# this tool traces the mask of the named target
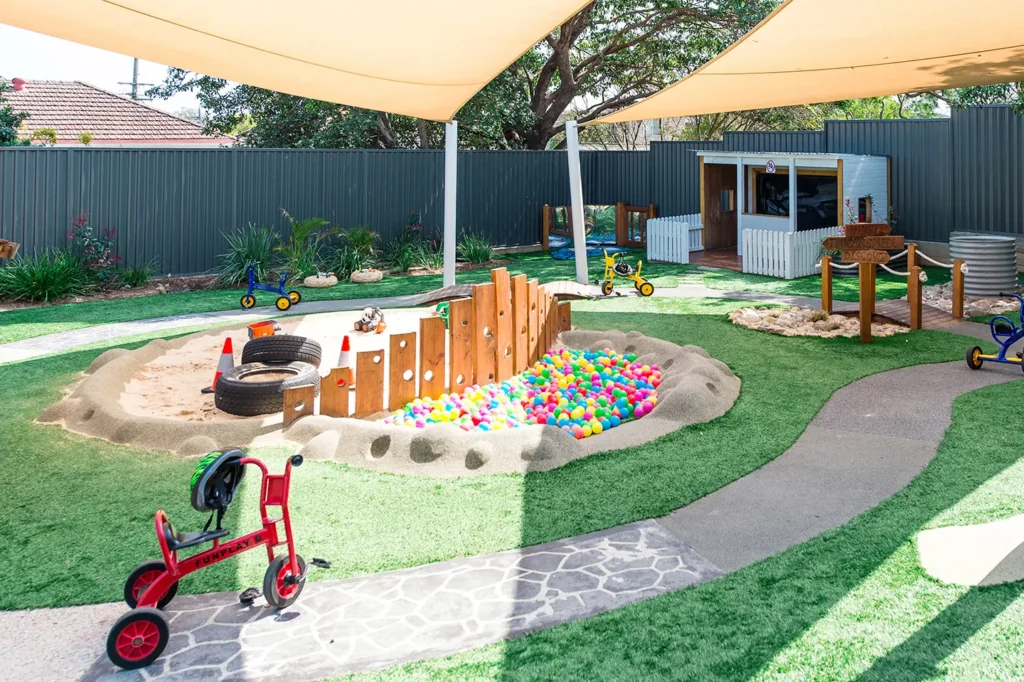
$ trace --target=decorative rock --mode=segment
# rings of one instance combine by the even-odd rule
[[[335,286],[338,282],[337,277],[332,273],[318,273],[317,275],[306,277],[303,281],[303,285],[310,288],[327,288]]]
[[[374,283],[380,281],[383,277],[383,272],[376,269],[366,269],[354,272],[353,272],[350,278],[351,282],[356,283]]]
[[[851,338],[859,336],[859,322],[857,318],[836,314],[829,314],[819,310],[796,307],[789,309],[771,309],[762,307],[738,309],[729,313],[729,319],[735,324],[756,330],[789,337],[796,336],[811,336],[824,338],[845,337]],[[872,328],[872,335],[876,337],[885,337],[908,332],[908,328],[889,323],[873,323]]]
[[[993,298],[977,298],[964,295],[964,314],[968,317],[1003,314],[1017,312],[1020,304],[1016,299],[1011,297]],[[939,285],[922,287],[922,304],[948,312],[952,312],[952,283],[948,282]]]

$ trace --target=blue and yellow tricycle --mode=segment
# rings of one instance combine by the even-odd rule
[[[298,304],[301,300],[301,294],[297,291],[288,291],[284,288],[288,277],[287,273],[283,273],[277,286],[257,283],[253,265],[249,265],[248,270],[248,286],[247,293],[241,297],[240,302],[243,309],[252,309],[256,305],[255,290],[279,294],[275,304],[278,310],[286,311],[294,304]]]
[[[1013,345],[1024,338],[1024,322],[1020,328],[1008,317],[1001,315],[993,318],[990,322],[991,335],[1000,348],[997,354],[985,354],[980,347],[976,346],[969,349],[966,354],[967,365],[974,370],[980,369],[986,361],[1021,366],[1024,370],[1024,360],[1021,352],[1017,352],[1013,356],[1007,357]],[[1024,320],[1024,298],[1017,293],[1005,294],[999,296],[1014,296],[1020,302],[1021,319]]]

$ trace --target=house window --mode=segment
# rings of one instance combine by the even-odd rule
[[[838,212],[838,177],[836,171],[828,170],[805,169],[798,170],[797,185],[797,230],[811,230],[834,226]],[[759,169],[754,169],[753,180],[753,211],[755,215],[778,217],[788,217],[790,205],[788,169],[780,169],[776,174],[769,174]]]

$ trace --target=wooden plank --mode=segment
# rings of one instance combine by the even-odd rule
[[[551,207],[547,204],[543,205],[542,222],[542,249],[546,252],[549,248],[549,240],[551,225]]]
[[[417,392],[416,362],[417,336],[415,332],[396,334],[390,337],[390,354],[388,404],[390,410],[397,410],[416,398]]]
[[[821,260],[821,272],[822,282],[821,286],[822,292],[822,311],[830,313],[833,311],[833,295],[831,257],[825,255]]]
[[[884,264],[889,262],[890,258],[890,254],[884,251],[860,250],[844,251],[840,252],[843,259],[850,262],[877,264]]]
[[[822,243],[825,249],[832,250],[854,251],[859,250],[879,250],[904,249],[904,236],[858,237],[843,237],[833,236],[825,239]]]
[[[356,357],[356,394],[355,417],[360,418],[376,414],[384,410],[384,400],[383,396],[384,382],[384,364],[385,352],[381,350],[357,352]]]
[[[559,333],[569,331],[571,330],[571,303],[568,301],[558,302],[557,311],[558,309],[558,329]]]
[[[530,365],[534,364],[538,359],[539,355],[538,351],[539,347],[539,293],[538,280],[535,279],[528,282],[528,334],[529,338],[528,343],[528,361]]]
[[[436,398],[445,393],[446,336],[447,332],[444,320],[439,317],[428,317],[420,319],[419,344],[419,356],[420,360],[418,397]]]
[[[863,343],[872,343],[872,338],[871,329],[873,306],[869,302],[871,294],[871,272],[874,268],[874,264],[862,263],[858,266],[859,274],[859,309],[860,341]]]
[[[514,339],[512,307],[511,279],[507,268],[498,268],[491,271],[491,277],[494,288],[495,299],[494,316],[494,330],[496,342],[496,382],[503,382],[513,376],[514,360]]]
[[[549,294],[547,304],[547,322],[546,326],[548,338],[547,348],[552,349],[557,345],[558,325],[558,304],[557,300],[553,295]]]
[[[907,245],[907,262],[908,270],[918,265],[917,250],[917,245],[914,243],[910,243],[912,244]]]
[[[907,299],[909,306],[909,325],[911,329],[922,329],[922,290],[920,276],[922,268],[915,266],[909,268],[907,287]]]
[[[495,322],[495,288],[493,283],[474,285],[472,298],[473,302],[473,362],[475,382],[481,386],[495,382],[496,377],[496,341],[494,328]]]
[[[283,404],[283,428],[287,428],[300,418],[314,414],[316,391],[316,385],[308,385],[284,389]]]
[[[952,317],[956,319],[963,319],[964,289],[964,275],[962,268],[964,264],[964,260],[960,259],[953,260],[952,279],[953,286],[952,309]]]
[[[448,392],[453,393],[460,393],[474,383],[473,345],[473,300],[469,298],[450,301],[449,314],[450,354]]]
[[[543,356],[549,348],[547,346],[547,333],[546,329],[547,323],[547,294],[546,287],[539,289],[537,300],[537,348],[538,358]]]
[[[847,237],[858,237],[885,236],[891,234],[891,228],[888,224],[882,223],[857,223],[855,224],[848,224],[844,226],[844,235]]]
[[[320,415],[334,417],[350,417],[350,393],[351,387],[349,383],[352,369],[345,367],[333,368],[328,375],[321,380],[320,407]]]
[[[529,317],[528,282],[525,273],[512,277],[512,308],[513,330],[515,339],[514,344],[513,370],[517,375],[529,368]]]

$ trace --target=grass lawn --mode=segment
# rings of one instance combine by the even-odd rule
[[[731,291],[750,291],[784,295],[794,295],[821,298],[821,277],[816,275],[793,280],[785,280],[765,276],[740,273],[724,270],[706,272],[703,276],[704,284],[710,288]],[[877,281],[877,299],[897,299],[906,296],[906,278],[896,276],[879,270]],[[833,277],[833,295],[835,300],[848,301],[857,301],[859,294],[858,277]],[[926,267],[929,285],[941,284],[950,280],[950,270],[944,268]]]
[[[919,682],[925,680],[995,681],[1024,679],[1024,583],[982,588],[948,586],[928,577],[919,567],[913,537],[922,528],[979,523],[1024,513],[1024,457],[1019,446],[1019,406],[1024,397],[1024,384],[1016,382],[991,387],[960,397],[954,405],[954,421],[934,461],[905,490],[845,526],[719,580],[586,620],[452,657],[408,665],[345,680],[642,680]]]
[[[126,299],[57,305],[0,312],[0,344],[60,332],[104,324],[178,315],[237,309],[244,289],[222,289],[168,294]],[[389,276],[374,285],[362,285],[345,282],[328,289],[312,289],[296,286],[306,301],[388,297],[426,292],[442,286],[442,278],[439,274],[418,276]],[[543,282],[575,278],[574,261],[556,261],[547,253],[508,255],[511,274],[524,273]],[[669,264],[645,264],[644,271],[659,287],[679,286],[675,276],[692,271],[692,266]],[[483,269],[459,274],[459,283],[489,282],[489,270]],[[596,278],[603,274],[603,264],[593,257],[590,261],[591,277]],[[258,305],[272,305],[274,298],[272,294],[256,292]],[[642,251],[632,251],[627,257],[632,262],[646,257]],[[629,281],[621,280],[620,286],[634,286]],[[294,310],[301,313],[301,306]]]
[[[551,472],[445,480],[379,474],[328,462],[309,462],[296,472],[292,507],[301,553],[333,560],[333,569],[316,573],[318,579],[351,576],[544,542],[660,515],[704,495],[763,465],[789,447],[834,390],[862,376],[906,365],[961,359],[968,340],[943,333],[915,332],[862,345],[852,340],[789,339],[735,327],[724,318],[727,311],[742,304],[722,300],[624,299],[574,304],[574,322],[583,328],[636,330],[680,344],[698,344],[732,367],[745,383],[734,410],[712,423],[687,428],[643,446],[587,458]],[[99,352],[91,349],[0,367],[7,411],[0,425],[0,486],[5,498],[0,527],[0,609],[117,601],[125,575],[139,562],[157,551],[150,518],[157,507],[164,508],[180,529],[198,528],[206,520],[188,507],[188,480],[195,461],[77,436],[56,427],[31,422]],[[184,592],[227,590],[259,584],[266,563],[254,552],[200,573],[182,586]],[[251,476],[233,507],[227,527],[239,530],[256,526],[258,487]],[[252,449],[279,471],[287,453],[282,449]]]

